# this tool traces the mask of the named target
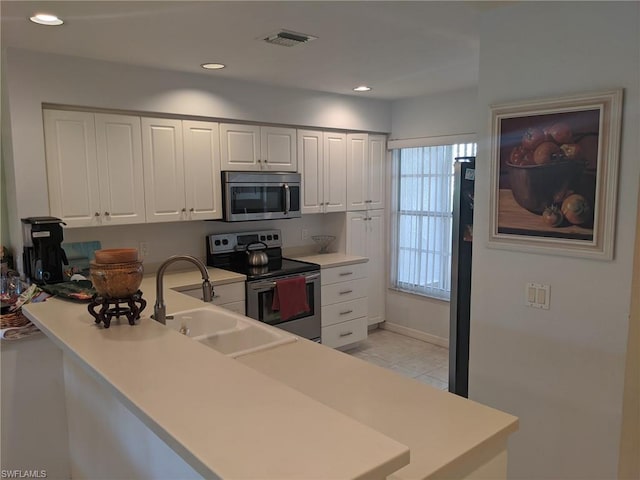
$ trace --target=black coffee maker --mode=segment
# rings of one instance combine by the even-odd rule
[[[62,264],[68,265],[66,254],[61,245],[63,241],[63,233],[62,224],[66,225],[61,219],[53,217],[30,217],[21,219],[23,226],[23,239],[24,245],[23,258],[25,275],[37,284],[44,284],[59,283],[64,281]]]

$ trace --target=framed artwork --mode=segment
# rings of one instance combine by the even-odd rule
[[[489,247],[608,260],[613,258],[622,103],[623,89],[606,91],[556,98],[500,104],[491,106],[491,218]]]

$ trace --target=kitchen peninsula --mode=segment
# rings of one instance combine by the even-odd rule
[[[151,478],[161,470],[164,476],[223,478],[380,478],[473,477],[479,475],[506,475],[506,437],[517,428],[517,418],[416,382],[305,339],[232,359],[148,318],[153,308],[147,307],[136,327],[124,321],[113,321],[109,330],[95,325],[85,306],[54,299],[25,307],[25,314],[63,351],[72,476],[89,477],[98,474],[123,478],[126,474]],[[165,296],[168,313],[203,306],[200,301],[171,289],[199,283],[199,273],[181,272],[165,276]],[[130,462],[130,471],[120,464],[120,457],[105,463],[98,446],[111,434],[124,463]],[[151,442],[146,447],[165,443],[164,451],[153,451],[135,443],[135,422],[162,441]],[[239,275],[210,268],[213,285],[238,281]],[[155,287],[154,277],[145,277],[141,287],[150,305]],[[107,432],[99,430],[103,417],[111,419]],[[136,461],[135,452],[142,450],[147,456]]]

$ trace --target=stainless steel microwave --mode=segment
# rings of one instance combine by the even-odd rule
[[[222,171],[222,184],[224,220],[228,222],[260,220],[297,218],[301,216],[301,177],[299,173],[277,172],[250,172]]]

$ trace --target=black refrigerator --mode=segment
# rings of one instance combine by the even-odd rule
[[[456,157],[454,168],[454,178],[451,279],[449,350],[449,392],[454,393],[463,397],[468,397],[469,338],[470,330],[471,272],[472,261],[473,215],[475,174],[475,157]]]

